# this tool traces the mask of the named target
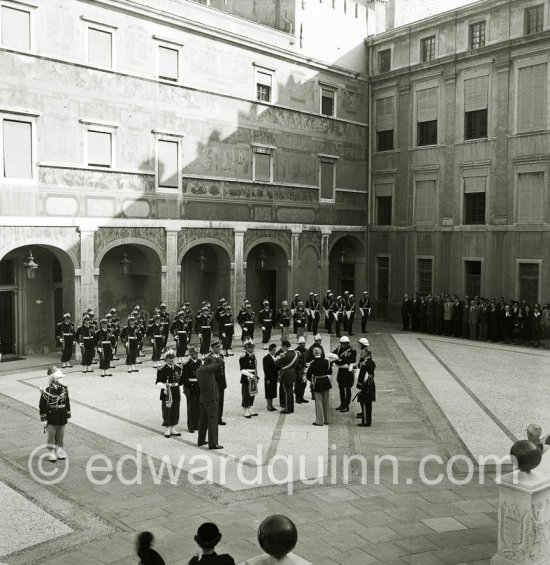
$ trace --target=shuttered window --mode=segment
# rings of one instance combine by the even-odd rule
[[[331,159],[321,158],[320,165],[320,189],[321,187],[320,196],[321,199],[334,199],[334,161]]]
[[[377,150],[382,151],[393,150],[394,146],[394,137],[393,133],[394,127],[394,97],[387,97],[376,100],[376,120],[377,142]]]
[[[438,102],[437,98],[438,94],[438,87],[433,87],[417,91],[416,95],[417,101],[417,122],[421,122],[437,120],[438,116]]]
[[[157,170],[158,180],[158,186],[166,188],[179,188],[179,145],[178,141],[158,139],[158,166]]]
[[[112,167],[112,138],[111,133],[92,130],[88,130],[88,166]]]
[[[547,129],[547,64],[544,63],[521,68],[520,67],[518,75],[518,132],[524,132]]]
[[[108,68],[112,68],[112,32],[111,32],[90,27],[88,29],[88,63],[93,66]]]
[[[3,176],[6,178],[26,178],[28,179],[33,177],[32,159],[32,124],[28,122],[4,119],[2,124],[3,128],[2,143],[3,141]]]
[[[435,205],[436,195],[435,191],[436,185],[436,180],[422,180],[416,182],[415,211],[415,223],[418,224],[435,225]]]
[[[1,24],[1,44],[6,47],[17,49],[30,50],[31,46],[30,37],[30,11],[22,10],[2,5],[0,14]]]
[[[466,112],[486,109],[488,105],[487,103],[488,93],[488,77],[487,75],[464,80],[464,108]]]
[[[391,225],[392,221],[392,201],[393,183],[377,183],[375,186],[376,210],[376,225],[383,226]]]
[[[480,175],[478,176],[470,176],[464,177],[464,218],[463,223],[466,225],[482,225],[486,223],[486,191],[487,175]],[[472,172],[467,173],[472,175]]]
[[[179,53],[178,49],[171,48],[160,45],[158,54],[159,74],[159,78],[174,81],[179,81]]]
[[[517,198],[518,206],[518,223],[525,224],[539,224],[543,222],[544,186],[545,177],[543,172],[531,172],[527,173],[518,173],[518,180]]]

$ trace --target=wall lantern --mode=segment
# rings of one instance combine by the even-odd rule
[[[204,252],[204,248],[201,248],[200,254],[198,260],[198,269],[200,273],[204,273],[205,272],[208,259]]]
[[[32,280],[35,279],[36,270],[38,269],[39,265],[34,260],[34,258],[32,254],[32,251],[29,251],[29,255],[28,259],[26,263],[24,263],[24,267],[26,271],[26,275],[28,280]]]
[[[129,274],[130,274],[132,262],[128,257],[126,251],[123,251],[123,256],[120,262],[122,275],[125,276]]]
[[[265,264],[265,260],[267,257],[267,253],[266,255],[265,251],[263,247],[259,249],[259,265],[260,269],[263,269]]]
[[[344,250],[342,250],[339,255],[340,259],[340,262],[343,263],[344,263],[345,259],[345,255],[346,255]]]

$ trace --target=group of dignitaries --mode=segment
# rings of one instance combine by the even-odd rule
[[[451,296],[445,293],[437,295],[412,293],[404,295],[401,309],[403,330],[466,338],[474,340],[500,342],[511,344],[550,348],[550,305],[536,303],[532,306],[524,301],[505,300],[504,297],[488,299],[476,296],[472,298],[466,296],[461,299],[457,295]]]

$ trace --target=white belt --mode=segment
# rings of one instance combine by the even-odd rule
[[[134,336],[129,336],[128,339],[131,340],[135,340],[138,338]]]
[[[211,329],[211,326],[201,326],[201,329]]]
[[[105,344],[109,344],[112,342],[108,341],[103,341],[100,343]]]
[[[341,369],[349,369],[349,365],[342,365],[338,367]]]
[[[330,376],[328,375],[313,375],[316,379],[323,378],[327,378]]]
[[[187,332],[183,330],[181,331],[176,332],[179,334],[186,334]]]
[[[261,321],[266,322],[270,322],[273,320],[271,319],[264,319]]]
[[[71,336],[74,334],[70,333],[64,333],[62,335],[67,336]]]
[[[161,335],[154,335],[154,338],[162,338],[165,336]]]
[[[197,382],[197,378],[189,378],[188,381],[191,382]]]
[[[83,337],[84,340],[93,339],[93,337]]]

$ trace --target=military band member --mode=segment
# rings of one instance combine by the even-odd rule
[[[163,342],[163,348],[166,348],[168,339],[170,332],[170,315],[168,311],[165,303],[161,303],[159,309],[160,307],[160,316],[161,324],[163,328],[164,341]]]
[[[245,342],[245,354],[239,360],[240,373],[241,377],[240,381],[241,385],[243,416],[250,419],[253,416],[257,416],[257,414],[253,409],[254,400],[257,393],[257,384],[259,377],[257,374],[257,361],[254,352],[254,342],[250,340]]]
[[[221,339],[223,348],[226,356],[233,356],[232,349],[232,343],[234,331],[234,323],[233,314],[231,306],[228,303],[225,307],[224,312],[220,316],[220,322],[223,330]]]
[[[269,345],[268,354],[263,359],[264,384],[265,386],[265,395],[268,411],[277,411],[273,406],[273,399],[277,397],[278,369],[275,365],[276,352],[277,346],[273,343]]]
[[[151,359],[153,362],[153,367],[158,368],[164,346],[165,339],[164,334],[164,328],[161,321],[161,317],[160,313],[156,313],[153,318],[153,323],[149,325],[146,332],[146,336],[150,341],[152,345],[152,355]]]
[[[182,383],[182,368],[175,364],[175,352],[171,349],[167,349],[165,356],[165,365],[157,369],[156,386],[161,389],[160,395],[164,434],[168,439],[172,436],[181,436],[181,433],[175,428],[179,422],[181,394],[179,388]]]
[[[282,331],[281,336],[281,342],[287,340],[288,340],[291,316],[292,316],[290,308],[288,306],[288,302],[284,299],[278,313],[278,318],[279,328],[280,326]]]
[[[353,322],[354,324],[356,306],[355,299],[353,294],[349,294],[347,302],[345,308],[345,314],[347,318],[347,329],[348,335],[353,335]]]
[[[94,344],[98,351],[100,363],[101,377],[112,376],[112,374],[107,372],[111,367],[112,354],[115,337],[108,326],[108,320],[104,317],[100,322],[100,327],[94,337]]]
[[[225,362],[222,354],[221,353],[221,342],[218,340],[214,340],[211,345],[212,351],[204,359],[206,365],[206,359],[214,359],[216,362],[215,378],[218,389],[218,425],[227,425],[223,420],[224,400],[225,390],[227,387],[225,372]]]
[[[187,329],[188,343],[190,344],[191,343],[193,327],[193,313],[191,307],[190,309],[190,304],[187,300],[184,303],[185,318],[187,325]]]
[[[268,348],[269,341],[270,343],[273,324],[273,312],[270,307],[268,300],[263,300],[263,308],[259,312],[259,320],[261,325],[262,333],[262,340],[263,348],[266,349]]]
[[[118,341],[119,343],[121,329],[120,324],[120,319],[117,315],[117,312],[115,308],[111,308],[109,312],[106,316],[108,319],[108,325],[113,325],[112,332],[114,336],[115,334],[116,340],[113,351],[113,360],[120,360],[117,354],[118,348]]]
[[[128,319],[128,324],[121,330],[121,341],[125,344],[126,352],[126,360],[125,362],[128,367],[128,373],[135,372],[139,372],[135,367],[137,359],[140,340],[141,342],[141,333],[136,324],[136,320],[132,315]]]
[[[223,323],[221,319],[225,312],[226,301],[223,297],[219,299],[219,304],[216,309],[214,317],[216,321],[218,333],[218,337],[221,341],[223,340],[222,335],[224,331],[224,327]]]
[[[332,313],[335,323],[335,327],[336,337],[340,337],[341,326],[343,322],[345,314],[345,309],[342,297],[338,296],[335,302],[332,303],[330,307],[330,312]]]
[[[199,350],[192,345],[189,349],[190,359],[183,365],[182,376],[183,391],[187,400],[187,423],[188,431],[191,433],[198,429],[198,425],[200,409],[200,397],[197,378],[197,371],[202,364],[202,360],[199,357]]]
[[[293,333],[296,334],[297,327],[296,326],[296,322],[294,319],[294,314],[300,300],[300,296],[299,293],[296,293],[293,300],[291,301],[290,306],[291,313],[293,321]]]
[[[332,352],[338,357],[333,363],[338,366],[337,381],[339,386],[340,398],[340,405],[335,409],[343,412],[348,412],[351,401],[351,392],[354,382],[354,374],[352,368],[356,361],[356,350],[351,347],[349,337],[343,336],[340,340],[340,345]]]
[[[319,296],[316,292],[313,296],[313,299],[310,303],[310,308],[311,330],[313,334],[318,334],[318,327],[320,319],[320,310],[321,306],[319,300]]]
[[[208,306],[204,305],[201,311],[198,315],[197,314],[195,328],[197,333],[200,337],[200,352],[203,356],[209,353],[212,334],[212,322],[213,318],[209,311]]]
[[[187,324],[185,320],[185,311],[180,310],[170,328],[170,331],[175,340],[176,346],[176,356],[180,364],[183,364],[183,359],[187,352],[187,345],[188,341],[187,334]]]
[[[346,313],[348,308],[349,299],[349,295],[350,295],[349,291],[344,291],[342,298],[342,302],[344,306],[344,314],[342,318],[342,324],[343,328],[346,333],[348,332],[348,318]]]
[[[371,303],[368,291],[364,291],[359,303],[359,307],[361,312],[361,329],[362,333],[367,333],[366,327],[371,310]]]
[[[297,340],[301,337],[303,337],[307,323],[307,314],[302,301],[300,299],[294,311],[293,318],[294,322],[294,326]]]
[[[135,305],[133,315],[136,321],[136,326],[140,331],[138,346],[138,358],[136,362],[139,364],[143,363],[139,359],[139,357],[145,357],[145,355],[142,350],[143,350],[143,344],[146,333],[147,326],[146,325],[145,315],[142,313],[140,305]]]
[[[70,363],[73,351],[75,332],[74,324],[70,320],[71,315],[67,312],[63,317],[63,321],[57,324],[56,331],[56,337],[62,348],[61,361],[63,364],[62,368],[73,367]]]
[[[312,323],[313,321],[311,311],[311,306],[313,302],[313,296],[314,296],[312,292],[310,292],[306,301],[304,306],[306,311],[307,319],[307,331],[310,332],[312,327]]]
[[[243,344],[250,339],[253,340],[254,334],[255,314],[251,307],[250,303],[246,301],[244,309],[241,309],[237,317],[237,320],[242,329],[241,340]]]
[[[42,389],[39,404],[40,420],[45,423],[45,431],[47,431],[47,441],[50,452],[48,456],[49,461],[54,462],[58,459],[62,460],[66,459],[66,454],[64,450],[64,436],[65,426],[67,422],[71,417],[71,410],[68,389],[63,383],[63,374],[56,366],[51,366],[47,368],[48,384],[46,388]]]
[[[276,367],[280,370],[280,378],[283,386],[285,403],[284,408],[281,412],[283,414],[290,414],[294,412],[294,386],[296,378],[296,371],[297,367],[300,362],[300,352],[295,350],[290,349],[290,342],[287,340],[283,340],[281,345],[283,350],[277,356],[275,363]]]
[[[96,331],[92,325],[89,317],[85,316],[83,319],[82,325],[77,329],[75,337],[79,344],[81,349],[82,361],[81,363],[84,368],[84,373],[93,372],[91,368],[95,352],[94,343],[94,336]]]
[[[332,306],[334,302],[333,293],[329,290],[327,290],[326,295],[323,299],[323,310],[325,318],[325,328],[329,334],[333,333],[332,330],[333,321],[334,319],[332,311]]]

